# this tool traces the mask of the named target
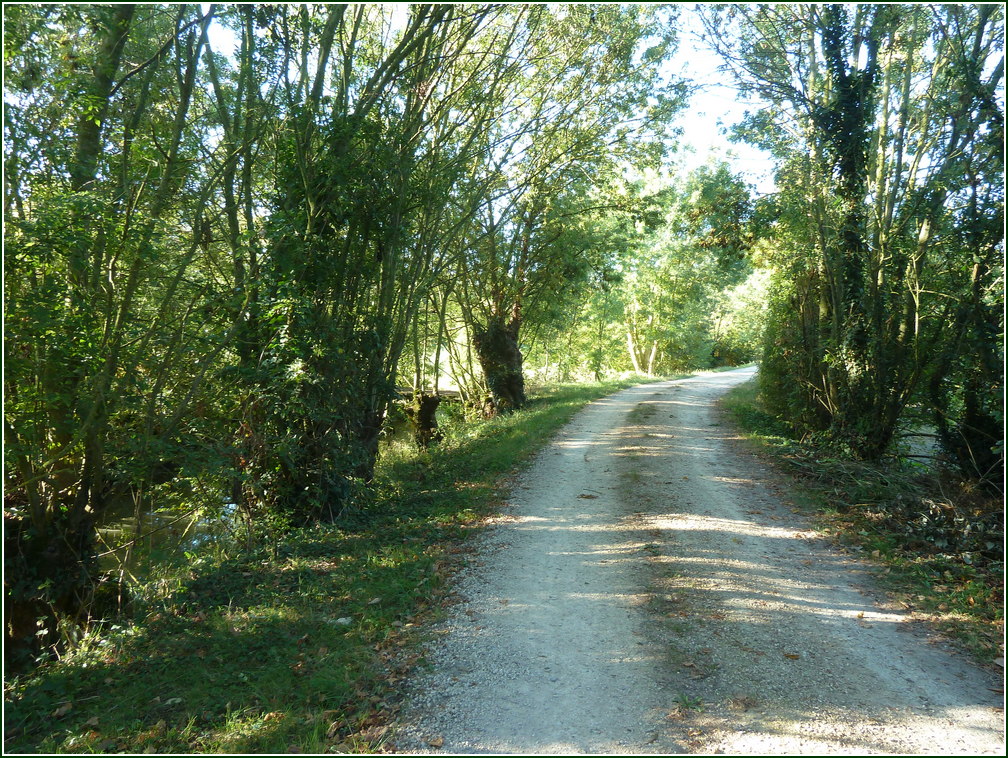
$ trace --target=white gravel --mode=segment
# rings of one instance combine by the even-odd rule
[[[632,388],[587,406],[515,482],[504,514],[480,536],[478,557],[458,578],[459,602],[431,635],[426,667],[419,668],[405,689],[402,717],[391,741],[403,753],[656,753],[1005,755],[1003,679],[974,666],[932,640],[903,614],[878,602],[865,565],[831,547],[781,503],[768,472],[754,459],[736,452],[712,402],[729,387],[752,376],[751,368]]]

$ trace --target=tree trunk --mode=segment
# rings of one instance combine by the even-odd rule
[[[647,376],[654,376],[654,366],[656,361],[658,346],[657,340],[653,340],[648,359],[647,368]]]
[[[411,404],[406,407],[406,413],[412,425],[415,442],[420,449],[428,449],[431,443],[439,440],[441,436],[436,417],[436,411],[442,399],[439,395],[417,391],[414,395]]]
[[[523,357],[518,346],[518,330],[521,322],[514,318],[508,325],[498,321],[491,321],[484,329],[477,329],[474,333],[474,346],[488,386],[491,393],[496,412],[507,413],[521,408],[526,401],[522,369]]]
[[[637,353],[637,348],[632,331],[628,329],[627,332],[627,345],[628,351],[633,367],[635,373],[639,374],[643,373],[640,366],[640,362]]]

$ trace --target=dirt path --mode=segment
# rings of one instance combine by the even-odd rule
[[[480,539],[480,561],[459,578],[460,603],[434,634],[427,661],[406,689],[404,717],[394,741],[399,751],[474,753],[896,753],[1005,755],[1002,681],[954,656],[893,610],[875,604],[865,566],[831,548],[781,503],[758,462],[735,452],[712,404],[723,391],[752,376],[752,368],[629,389],[586,407],[515,483],[505,516]]]

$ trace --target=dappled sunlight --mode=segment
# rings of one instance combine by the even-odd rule
[[[757,483],[754,479],[750,478],[729,477],[721,476],[710,476],[708,480],[720,482],[727,484],[750,487],[756,485]]]
[[[674,516],[648,516],[647,521],[652,527],[674,531],[699,531],[724,532],[726,540],[739,536],[753,537],[767,539],[812,539],[818,536],[816,532],[809,530],[797,530],[793,527],[761,524],[751,520],[726,518],[695,514]]]
[[[584,438],[578,438],[574,439],[558,440],[552,443],[551,447],[566,451],[571,450],[579,450],[583,448],[600,447],[607,447],[610,443],[610,438],[606,435],[598,435],[592,439]]]
[[[921,743],[943,744],[947,739],[949,731],[954,731],[960,740],[973,744],[996,743],[1000,737],[996,730],[976,724],[976,710],[967,706],[940,708],[925,717],[896,707],[887,708],[866,718],[866,714],[860,709],[831,706],[827,712],[813,708],[794,708],[778,711],[771,722],[757,717],[758,728],[727,729],[721,738],[708,743],[708,752],[765,755],[781,754],[796,755],[863,755],[867,753],[903,753],[902,749],[894,752],[893,731],[897,727],[911,730],[919,736]],[[838,723],[851,725],[847,735],[838,735],[835,728]]]
[[[466,607],[452,629],[466,650],[463,664],[451,669],[456,678],[433,704],[443,714],[445,698],[458,687],[451,715],[467,724],[475,702],[481,703],[480,739],[450,746],[458,750],[474,743],[508,753],[535,745],[536,754],[645,751],[660,734],[665,752],[821,753],[886,752],[892,745],[888,727],[913,728],[918,709],[932,707],[932,688],[903,679],[912,655],[898,642],[915,632],[904,614],[876,606],[873,597],[859,588],[864,568],[823,547],[821,535],[784,507],[751,470],[734,461],[705,399],[668,390],[660,397],[639,392],[628,396],[633,402],[608,403],[608,425],[576,424],[567,430],[512,493],[506,527],[493,536],[494,556],[466,587]],[[625,745],[606,725],[616,723],[648,730]],[[599,723],[596,737],[568,742],[568,730],[585,723]],[[962,718],[983,695],[966,691],[953,696]],[[505,718],[536,734],[505,733],[497,727]],[[873,658],[859,654],[866,643],[883,653]]]
[[[567,518],[519,517],[512,522],[517,528],[523,531],[536,530],[554,531],[559,530],[579,532],[622,532],[633,531],[633,526],[622,524],[614,524],[610,522],[584,523],[593,516],[574,517]],[[578,524],[577,521],[585,521]]]
[[[577,550],[545,548],[548,555],[558,560],[572,559],[593,570],[614,569],[646,559],[688,577],[702,577],[708,597],[703,606],[723,608],[727,613],[744,612],[770,620],[768,613],[779,620],[792,613],[810,613],[825,619],[845,619],[862,624],[901,623],[904,615],[878,610],[870,601],[825,603],[814,597],[829,590],[835,574],[832,566],[817,559],[818,567],[824,569],[818,580],[812,570],[799,576],[767,563],[766,556],[792,543],[799,550],[809,549],[806,543],[819,537],[815,531],[787,525],[763,524],[751,519],[696,514],[674,513],[620,519],[572,511],[567,504],[557,504],[555,516],[520,515],[510,521],[521,532],[592,533],[601,539]],[[628,602],[622,595],[578,591],[564,593],[565,602],[591,603]],[[753,486],[751,480],[739,477],[710,477],[711,481],[728,487]],[[687,534],[702,537],[700,543],[681,553],[678,543]],[[652,538],[657,537],[667,545],[661,552]],[[555,601],[557,594],[544,591],[543,596]],[[677,580],[669,580],[671,591],[675,591]]]
[[[601,602],[609,602],[614,598],[628,604],[641,604],[647,601],[649,595],[642,593],[612,593],[584,592],[577,592],[567,594],[571,599]]]

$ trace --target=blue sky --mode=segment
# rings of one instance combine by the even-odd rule
[[[686,171],[713,159],[722,158],[761,194],[775,192],[772,161],[766,153],[744,143],[733,143],[728,140],[728,128],[742,118],[746,110],[758,107],[757,103],[741,101],[729,74],[717,71],[721,60],[700,38],[701,27],[691,4],[681,4],[679,16],[679,48],[668,69],[669,74],[688,79],[700,86],[677,124],[684,130],[675,164]],[[232,52],[238,44],[235,36],[215,23],[211,28],[211,43],[218,52]],[[407,5],[403,4],[394,10],[403,13]]]
[[[773,163],[768,154],[747,144],[729,142],[728,131],[731,126],[741,120],[746,110],[753,110],[759,107],[755,101],[743,101],[732,84],[731,75],[717,70],[721,60],[700,38],[701,27],[691,7],[684,5],[679,16],[679,48],[669,67],[669,73],[688,79],[699,85],[699,89],[684,112],[679,123],[684,132],[681,141],[687,152],[679,158],[680,164],[688,170],[713,158],[723,158],[762,194],[774,192]]]

